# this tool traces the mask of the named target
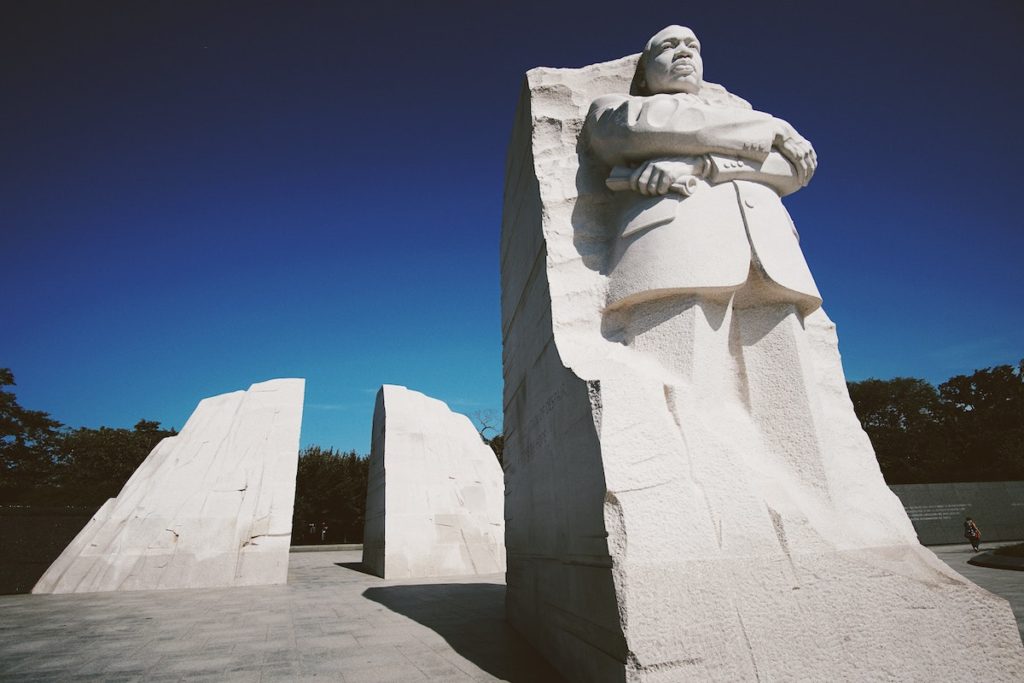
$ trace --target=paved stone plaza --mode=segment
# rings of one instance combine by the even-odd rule
[[[336,681],[560,681],[534,650],[504,624],[504,575],[408,581],[386,581],[360,572],[360,551],[292,553],[288,586],[59,595],[0,595],[0,681],[55,681],[72,680],[135,681],[196,680],[225,681],[287,681],[314,678]],[[975,567],[965,563],[972,556],[966,545],[933,548],[941,558],[966,577],[1011,601],[1019,625],[1024,631],[1024,573]]]
[[[336,681],[419,681],[560,680],[539,656],[504,623],[504,576],[386,581],[360,571],[361,551],[291,553],[288,585],[244,588],[149,591],[48,596],[30,595],[0,596],[0,681],[90,680],[121,681],[206,680],[215,681],[287,681],[314,678]]]

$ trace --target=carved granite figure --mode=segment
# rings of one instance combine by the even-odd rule
[[[805,187],[818,167],[814,148],[785,121],[757,110],[722,88],[705,85],[699,39],[690,28],[673,25],[652,36],[638,60],[629,95],[612,94],[595,97],[587,116],[583,135],[594,155],[611,169],[605,184],[611,189],[630,193],[605,268],[609,281],[604,333],[634,349],[648,354],[705,401],[743,401],[752,417],[730,428],[749,431],[795,470],[819,471],[821,439],[807,429],[813,424],[813,401],[804,389],[809,377],[797,358],[804,353],[804,318],[821,306],[821,297],[799,247],[797,231],[780,198]],[[783,429],[774,417],[780,400],[791,403]],[[778,340],[776,344],[752,343],[765,338]],[[680,407],[675,409],[676,420],[684,419]]]
[[[631,189],[642,196],[628,212],[612,255],[609,306],[619,307],[670,295],[702,293],[719,298],[759,281],[764,284],[744,299],[745,306],[769,301],[792,302],[804,315],[818,307],[822,300],[800,251],[794,226],[778,198],[808,184],[817,165],[814,148],[785,121],[752,109],[738,98],[722,96],[720,91],[702,94],[703,68],[699,42],[691,29],[671,25],[651,38],[639,60],[631,96],[615,94],[598,97],[591,106],[587,123],[590,145],[599,158],[614,169],[608,183],[613,188]]]
[[[1009,605],[973,585],[920,546],[904,509],[886,486],[847,393],[834,324],[828,319],[781,198],[808,184],[817,167],[813,147],[792,127],[704,79],[700,44],[691,30],[673,25],[654,35],[642,54],[576,69],[535,69],[528,71],[509,150],[501,249],[508,619],[571,681],[839,680],[935,680],[955,677],[1018,681],[1024,674],[1024,652]],[[809,240],[828,226],[808,226]]]

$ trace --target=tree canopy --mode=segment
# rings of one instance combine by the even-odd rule
[[[107,499],[116,496],[132,474],[161,440],[177,433],[174,429],[163,429],[158,421],[139,420],[131,430],[119,428],[101,427],[94,429],[86,427],[65,431],[56,438],[57,470],[63,475],[58,477],[59,497],[64,504],[85,505],[99,505]]]
[[[26,409],[19,404],[14,393],[6,388],[15,386],[14,375],[10,369],[0,367],[0,476],[0,500],[9,499],[33,490],[46,484],[54,475],[53,458],[53,444],[61,424],[44,412]]]
[[[901,377],[888,380],[871,379],[848,384],[855,410],[874,447],[882,471],[888,484],[1018,480],[1024,478],[1024,365],[1024,359],[1015,366],[1003,365],[977,370],[973,374],[955,376],[936,387],[921,379]]]
[[[98,506],[108,498],[115,496],[126,481],[161,439],[176,434],[175,429],[163,429],[158,421],[139,420],[132,429],[104,427],[71,429],[66,427],[43,411],[29,410],[20,405],[14,393],[5,388],[15,385],[13,373],[7,368],[0,369],[0,504],[36,504],[62,506]]]
[[[319,542],[322,525],[328,524],[327,541],[355,543],[362,541],[368,478],[368,458],[358,455],[355,451],[343,452],[314,445],[302,450],[298,463],[294,517],[293,544]],[[311,535],[308,530],[308,524],[314,524],[315,532]]]

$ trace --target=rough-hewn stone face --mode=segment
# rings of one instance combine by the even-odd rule
[[[497,573],[505,570],[502,470],[490,448],[485,444],[466,416],[451,412],[443,402],[400,386],[384,385],[378,393],[373,426],[362,564],[371,572],[386,579]]]
[[[303,379],[278,379],[252,385],[250,389],[203,399],[178,435],[162,440],[131,477],[117,497],[108,500],[36,584],[33,593],[54,593],[236,586],[286,583],[304,388]]]
[[[746,287],[725,292],[683,290],[627,300],[614,292],[613,277],[624,224],[637,215],[636,193],[610,190],[619,184],[581,131],[594,98],[628,93],[636,56],[578,69],[534,69],[527,74],[508,157],[501,252],[509,621],[568,676],[580,681],[783,680],[1010,680],[1024,676],[1024,653],[1008,604],[963,579],[919,545],[902,506],[886,486],[848,398],[835,329],[806,284],[783,284],[803,300],[772,288],[773,272],[754,269]],[[712,201],[733,180],[740,230],[737,248],[768,251],[784,243],[777,233],[761,242],[750,232],[747,211],[782,210],[777,195],[765,196],[755,176],[703,177],[695,194],[674,202]],[[748,106],[711,83],[699,95],[728,106]],[[800,253],[787,244],[790,261],[779,261],[779,282]],[[829,226],[800,226],[805,241]],[[688,229],[671,218],[649,229]],[[638,262],[630,265],[637,278],[649,277]]]

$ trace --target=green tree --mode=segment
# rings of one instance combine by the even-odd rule
[[[1015,366],[1003,365],[977,370],[973,374],[955,376],[939,386],[939,392],[946,410],[945,418],[950,439],[958,454],[956,481],[1009,480],[1024,479],[1024,359]]]
[[[82,428],[65,431],[54,440],[57,454],[57,473],[53,482],[57,489],[50,494],[64,505],[100,505],[108,498],[116,496],[128,479],[160,441],[177,433],[174,429],[163,429],[157,421],[141,420],[131,429],[100,427],[96,429]]]
[[[977,370],[973,374],[953,376],[936,389],[923,380],[913,378],[873,379],[848,384],[855,410],[874,447],[883,474],[889,484],[971,481],[1024,480],[1024,365],[1024,359],[1015,366],[1003,365]]]
[[[954,457],[944,436],[943,421],[943,409],[939,394],[931,384],[921,379],[901,377],[888,380],[871,379],[847,384],[856,414],[871,441],[884,477],[889,484],[913,483],[947,480]]]
[[[296,483],[296,493],[292,544],[300,544],[318,541],[320,525],[325,522],[328,526],[328,541],[353,543],[362,541],[368,477],[368,458],[358,455],[355,451],[338,452],[333,449],[312,445],[302,451],[299,458]],[[312,522],[318,530],[313,538],[309,537],[308,526]]]
[[[14,375],[9,368],[0,368],[0,502],[24,502],[40,487],[46,485],[54,475],[55,469],[53,442],[61,424],[44,412],[26,409],[19,404],[14,393],[3,388],[15,385]]]

